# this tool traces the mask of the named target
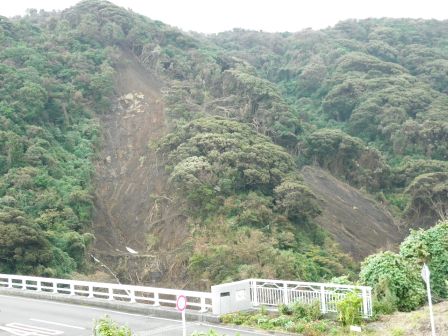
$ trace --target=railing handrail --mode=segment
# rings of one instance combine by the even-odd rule
[[[328,295],[332,296],[336,294],[343,297],[349,292],[359,291],[359,295],[362,299],[362,305],[361,312],[364,317],[368,317],[372,315],[372,305],[371,292],[372,288],[368,286],[344,285],[329,283],[303,282],[297,281],[290,281],[267,279],[248,279],[252,292],[252,301],[255,307],[262,304],[266,304],[272,306],[277,306],[280,304],[287,304],[294,300],[292,293],[298,293],[309,294],[300,299],[305,301],[319,299],[322,313],[333,312],[337,311],[334,301],[329,299]],[[347,292],[336,292],[342,290]]]
[[[257,282],[270,283],[274,284],[278,283],[285,284],[289,284],[299,286],[313,286],[320,287],[322,286],[331,288],[350,289],[365,289],[369,290],[373,289],[369,286],[353,285],[348,285],[329,283],[306,282],[296,281],[283,280],[265,279],[250,279],[242,281],[249,281],[257,283]]]
[[[4,274],[0,274],[0,278],[11,278],[19,280],[28,280],[46,282],[53,283],[51,282],[56,282],[60,284],[71,284],[81,286],[90,286],[100,288],[109,288],[121,290],[133,290],[139,292],[157,292],[162,294],[175,295],[183,295],[191,297],[200,297],[211,298],[212,296],[210,292],[205,292],[165,288],[130,285],[99,282],[93,282],[87,281],[66,279],[56,278],[51,278],[31,276],[18,275]]]
[[[362,299],[362,312],[364,317],[372,316],[372,308],[371,287],[366,286],[346,285],[337,284],[268,279],[249,279],[213,286],[209,292],[130,285],[67,279],[41,277],[22,275],[0,274],[0,286],[11,288],[19,288],[23,290],[48,291],[55,293],[62,293],[90,298],[107,298],[111,300],[124,300],[131,303],[142,302],[149,304],[174,308],[177,298],[181,295],[189,296],[188,307],[204,312],[212,308],[213,314],[221,314],[221,300],[232,300],[235,305],[233,309],[248,309],[264,304],[276,306],[282,303],[287,304],[297,299],[303,300],[316,299],[320,300],[322,312],[336,311],[333,297],[343,298],[350,291],[357,291]],[[243,292],[245,299],[237,298]]]

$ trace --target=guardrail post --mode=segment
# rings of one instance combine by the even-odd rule
[[[13,288],[13,284],[12,279],[11,277],[8,277],[8,288]]]
[[[72,296],[76,295],[75,294],[74,284],[72,282],[70,285],[70,295]]]
[[[200,312],[203,313],[207,311],[205,300],[205,297],[203,296],[201,296],[201,307]]]
[[[114,300],[113,293],[113,288],[111,287],[109,287],[108,291],[109,295],[108,299],[110,300]]]
[[[24,279],[22,279],[22,290],[25,290],[26,288],[26,280]]]
[[[42,281],[38,280],[37,281],[36,291],[40,292],[41,290],[41,282]]]
[[[289,304],[288,295],[288,287],[287,283],[284,283],[283,286],[283,302],[286,306],[287,305]]]
[[[362,290],[363,309],[363,315],[366,319],[368,317],[369,313],[368,311],[367,292],[365,287],[363,287]]]
[[[153,306],[160,306],[159,298],[159,294],[158,292],[154,292],[154,302]]]
[[[258,306],[259,304],[258,300],[258,296],[257,289],[256,280],[252,280],[253,299],[253,304],[254,306]]]
[[[53,293],[58,293],[58,289],[57,282],[53,282]]]
[[[132,288],[130,291],[129,289],[130,303],[135,303],[136,301],[135,296],[135,292]]]
[[[90,285],[88,287],[89,295],[88,293],[88,298],[93,298],[94,296],[93,291],[93,287],[94,286]]]
[[[323,285],[320,286],[321,305],[321,310],[322,314],[326,314],[327,310],[326,305],[325,290],[325,286]]]
[[[220,293],[216,286],[211,286],[212,302],[212,313],[215,315],[220,315],[221,313],[221,312]]]

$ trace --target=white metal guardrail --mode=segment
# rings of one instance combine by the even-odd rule
[[[277,306],[280,304],[288,304],[297,301],[305,303],[311,303],[319,300],[322,313],[337,312],[336,304],[343,299],[350,292],[356,292],[362,299],[362,305],[361,312],[364,317],[368,317],[372,316],[372,308],[371,287],[363,286],[340,285],[336,284],[287,281],[260,279],[250,279],[251,296],[251,300],[254,306],[264,305],[271,306]]]
[[[177,299],[181,295],[186,296],[188,304],[186,308],[202,312],[210,311],[216,315],[248,309],[262,305],[276,307],[280,304],[287,304],[298,301],[308,303],[319,300],[322,313],[337,312],[336,304],[346,296],[348,292],[356,292],[362,299],[362,307],[361,312],[364,317],[372,316],[371,287],[332,284],[260,279],[252,279],[212,286],[211,292],[205,292],[127,285],[39,277],[4,274],[0,274],[0,287],[13,288],[38,292],[48,292],[56,294],[65,294],[90,298],[99,298],[134,303],[143,303],[158,306],[175,308]]]
[[[203,312],[210,310],[212,306],[212,294],[208,292],[204,292],[137,286],[71,280],[4,274],[0,274],[0,287],[13,288],[32,291],[65,294],[90,298],[99,298],[134,303],[136,302],[150,304],[154,306],[170,307],[175,308],[177,298],[181,295],[186,296],[188,304],[186,308]]]

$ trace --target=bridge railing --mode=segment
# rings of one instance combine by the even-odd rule
[[[24,290],[42,292],[50,292],[56,294],[65,294],[90,298],[98,298],[128,302],[133,303],[145,303],[155,306],[170,307],[175,308],[177,299],[181,295],[186,295],[188,304],[186,308],[203,312],[210,310],[212,306],[212,294],[208,292],[204,292],[150,287],[83,281],[27,276],[0,274],[0,287],[14,288]]]
[[[250,295],[253,306],[263,305],[275,307],[281,304],[288,304],[294,302],[311,303],[317,301],[319,302],[322,313],[337,312],[337,303],[345,298],[349,292],[355,292],[362,300],[361,312],[364,317],[368,317],[372,316],[372,308],[371,287],[363,286],[342,285],[336,284],[288,281],[259,279],[250,279]]]
[[[186,295],[188,304],[186,308],[202,312],[210,311],[216,315],[254,308],[262,305],[276,308],[281,304],[287,304],[295,302],[310,303],[315,301],[319,302],[322,313],[337,312],[337,302],[343,299],[350,292],[355,292],[362,300],[361,314],[365,317],[372,316],[371,287],[305,282],[259,279],[252,279],[212,286],[211,292],[205,292],[127,285],[39,277],[4,274],[0,274],[0,287],[14,288],[28,291],[57,293],[90,298],[98,298],[135,303],[143,303],[157,306],[174,308],[179,295]]]

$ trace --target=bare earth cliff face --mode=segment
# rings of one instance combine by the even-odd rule
[[[93,254],[103,263],[112,269],[124,282],[143,283],[162,281],[162,275],[166,273],[168,252],[174,250],[182,238],[187,234],[182,216],[177,211],[166,193],[167,177],[163,168],[163,164],[158,161],[154,151],[148,144],[165,135],[165,119],[162,99],[160,91],[164,83],[145,70],[132,55],[123,53],[123,63],[116,68],[117,73],[116,88],[118,97],[113,109],[107,114],[100,116],[103,132],[103,144],[96,163],[94,228],[96,239]],[[138,254],[129,253],[126,247],[136,250]]]
[[[337,179],[328,172],[316,167],[307,166],[303,168],[302,172],[305,181],[318,198],[322,209],[322,214],[317,219],[317,223],[331,234],[345,252],[351,255],[354,259],[359,261],[372,254],[381,250],[392,249],[404,238],[406,231],[399,228],[388,211],[373,200],[363,195],[360,191]]]
[[[122,52],[120,65],[116,66],[117,75],[116,85],[117,99],[112,110],[100,117],[103,133],[103,144],[96,163],[94,228],[96,239],[92,254],[112,270],[107,273],[114,273],[123,282],[180,287],[185,283],[185,260],[189,258],[182,244],[190,235],[181,207],[171,198],[167,188],[168,177],[161,162],[149,144],[167,133],[162,94],[163,81],[147,70],[130,53]],[[320,200],[323,211],[317,222],[332,235],[342,248],[356,260],[361,260],[365,257],[382,249],[391,248],[401,241],[403,235],[388,212],[358,191],[337,179],[327,172],[315,167],[305,167],[302,172],[305,181]],[[130,253],[127,247],[136,250],[138,254]]]

